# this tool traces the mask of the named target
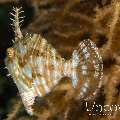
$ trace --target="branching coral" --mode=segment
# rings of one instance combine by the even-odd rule
[[[11,120],[16,119],[16,117],[20,109],[22,104],[21,105],[21,101],[17,101],[19,102],[15,103],[14,108],[11,109],[13,109],[12,112],[11,112],[7,115],[7,119],[5,120]]]
[[[33,5],[35,14],[32,20],[31,24],[24,28],[24,31],[35,33],[41,33],[62,55],[68,59],[70,57],[74,47],[82,40],[85,38],[90,38],[95,41],[101,52],[104,62],[104,75],[103,80],[102,87],[98,89],[96,96],[92,97],[87,100],[78,97],[78,95],[72,88],[69,82],[65,85],[61,83],[51,93],[51,94],[43,98],[36,98],[36,103],[32,106],[38,118],[34,118],[32,119],[45,120],[52,120],[56,119],[61,120],[90,120],[88,119],[95,120],[120,120],[120,111],[111,112],[113,116],[89,116],[85,108],[85,102],[87,101],[91,106],[95,100],[98,104],[107,105],[120,105],[120,39],[119,35],[120,31],[120,0],[100,0],[102,1],[96,0],[76,0],[72,1],[68,0],[64,1],[65,0],[35,0],[30,2]],[[17,119],[31,119],[21,115],[21,118]],[[12,118],[15,118],[16,114],[13,114]],[[69,78],[63,78],[63,81],[67,79]],[[93,113],[96,111],[92,111]]]

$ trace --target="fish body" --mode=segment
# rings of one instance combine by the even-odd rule
[[[42,97],[51,92],[54,87],[58,84],[61,79],[62,78],[66,76],[70,78],[73,86],[76,90],[77,86],[79,86],[80,91],[79,95],[83,97],[87,94],[87,95],[94,94],[101,80],[102,76],[103,65],[102,64],[102,59],[94,42],[93,43],[90,39],[84,40],[83,40],[73,52],[72,56],[70,60],[66,60],[60,56],[60,55],[47,41],[47,40],[42,37],[38,34],[31,34],[33,35],[28,34],[24,36],[22,34],[19,27],[14,25],[16,29],[15,34],[16,34],[15,41],[13,46],[7,50],[8,54],[5,60],[5,63],[7,67],[9,72],[18,88],[21,97],[24,105],[29,114],[33,114],[32,106],[34,102],[36,96],[38,96]],[[18,8],[17,8],[13,11],[18,12],[19,12]],[[16,18],[16,13],[15,16]],[[20,21],[15,21],[18,22]]]

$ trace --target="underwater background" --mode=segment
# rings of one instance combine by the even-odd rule
[[[6,119],[7,120],[120,120],[120,63],[120,0],[0,0],[0,120]],[[78,44],[81,41],[87,38],[89,38],[94,41],[99,49],[101,55],[103,59],[104,73],[102,87],[98,90],[98,94],[92,98],[85,100],[81,98],[76,99],[76,95],[74,93],[69,81],[69,78],[63,78],[60,84],[56,87],[57,91],[53,91],[49,96],[42,98],[36,98],[35,103],[33,107],[35,114],[34,116],[30,116],[26,113],[16,86],[11,77],[7,77],[8,72],[5,68],[4,60],[6,56],[6,49],[13,45],[12,40],[14,37],[14,33],[12,28],[10,24],[10,14],[13,6],[21,6],[23,7],[25,19],[21,29],[23,33],[38,33],[42,35],[50,43],[51,43],[62,56],[67,59],[70,59],[72,52]],[[100,111],[100,107],[95,107],[90,113],[93,115],[89,115],[89,112],[86,111],[86,100],[90,107],[94,104],[94,100],[98,105],[106,106],[105,105],[113,106],[118,105],[116,112],[114,107],[111,111]]]

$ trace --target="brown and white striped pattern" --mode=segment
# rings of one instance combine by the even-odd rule
[[[33,114],[32,108],[31,107],[34,102],[35,97],[38,96],[44,96],[50,92],[59,82],[61,78],[66,76],[71,78],[71,80],[73,87],[78,89],[78,87],[80,91],[79,95],[83,97],[88,96],[95,93],[96,90],[102,77],[102,72],[103,68],[102,63],[102,59],[95,44],[90,40],[83,40],[79,45],[77,49],[73,51],[72,57],[70,60],[66,60],[59,55],[56,51],[51,45],[47,43],[47,41],[38,34],[29,35],[23,36],[20,30],[19,23],[19,19],[20,9],[16,8],[12,9],[14,10],[15,14],[11,14],[15,17],[15,20],[13,20],[13,24],[15,28],[15,36],[16,34],[15,41],[13,47],[7,50],[8,54],[7,58],[5,59],[5,63],[9,71],[9,72],[13,78],[15,83],[17,86],[21,96],[23,102],[29,114]]]
[[[90,93],[94,93],[98,85],[102,75],[102,60],[94,43],[90,40],[85,40],[80,43],[77,49],[73,51],[72,57],[70,60],[66,60],[59,55],[54,48],[49,45],[46,40],[39,35],[38,34],[34,34],[30,36],[32,37],[27,36],[20,42],[16,42],[12,49],[14,49],[14,54],[15,52],[13,59],[11,59],[11,56],[7,58],[6,63],[7,66],[9,71],[13,77],[14,80],[17,85],[20,92],[22,98],[24,102],[25,106],[29,106],[28,109],[27,107],[29,113],[32,113],[29,105],[29,101],[31,103],[33,103],[28,100],[28,105],[27,104],[26,99],[31,97],[34,102],[35,95],[36,96],[44,96],[50,92],[54,86],[56,86],[62,77],[67,76],[71,78],[72,84],[75,89],[78,85],[79,86],[80,92],[80,96],[85,96],[88,92]]]

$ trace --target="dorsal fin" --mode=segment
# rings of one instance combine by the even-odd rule
[[[23,17],[21,16],[20,18],[20,14],[24,12],[22,9],[22,7],[18,8],[17,7],[13,7],[13,12],[9,13],[11,14],[13,18],[9,18],[12,20],[12,24],[11,24],[13,27],[15,34],[15,41],[17,41],[17,40],[22,38],[23,37],[22,33],[20,29],[21,24],[24,20],[23,21],[24,15]]]

